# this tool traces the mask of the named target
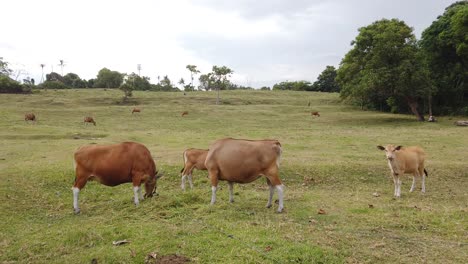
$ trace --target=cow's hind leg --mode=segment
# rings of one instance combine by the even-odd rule
[[[210,169],[209,172],[210,181],[211,181],[212,190],[211,205],[213,205],[216,201],[216,194],[218,183],[218,175],[219,171],[216,169]]]
[[[284,207],[283,202],[283,186],[281,181],[279,177],[278,168],[275,167],[275,168],[270,169],[265,175],[272,185],[277,191],[278,195],[279,205],[277,210],[278,214],[282,212]],[[271,193],[271,189],[270,191],[270,195],[272,195]]]
[[[266,208],[271,208],[272,204],[272,200],[274,193],[275,187],[273,186],[268,178],[266,178],[266,181],[269,187],[269,198],[267,203]]]
[[[419,176],[417,170],[415,173],[414,171],[413,177],[412,186],[411,184],[410,192],[413,192],[415,188],[416,182],[416,178]]]

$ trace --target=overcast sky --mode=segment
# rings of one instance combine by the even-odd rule
[[[86,79],[95,78],[99,70],[104,67],[126,73],[137,72],[137,64],[141,64],[141,74],[150,77],[152,83],[157,83],[157,76],[167,75],[176,84],[181,77],[189,82],[190,74],[185,67],[189,64],[197,65],[202,73],[210,72],[213,65],[227,66],[236,72],[231,79],[235,83],[254,87],[269,86],[281,81],[304,80],[313,82],[328,64],[337,67],[342,58],[350,48],[350,43],[357,35],[358,29],[382,18],[397,18],[404,21],[413,28],[417,38],[455,0],[234,0],[175,0],[171,1],[140,0],[0,0],[0,15],[2,22],[0,33],[0,55],[15,70],[21,69],[38,82],[41,78],[41,63],[46,64],[43,72],[48,73],[53,70],[60,73],[59,60],[65,60],[64,74],[73,72]]]

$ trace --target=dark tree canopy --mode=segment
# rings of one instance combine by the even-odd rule
[[[99,88],[118,88],[123,83],[123,79],[124,75],[123,74],[116,71],[112,71],[106,68],[104,68],[99,71],[96,79],[94,83],[94,87]]]
[[[411,28],[402,21],[395,19],[390,20],[382,19],[359,29],[359,34],[351,44],[352,48],[344,57],[338,70],[337,80],[341,88],[340,94],[342,98],[349,98],[374,109],[381,109],[383,105],[387,107],[396,107],[406,104],[419,120],[424,120],[418,105],[431,95],[431,84],[429,80],[427,68],[418,55],[418,48],[416,40]],[[399,112],[405,112],[405,109],[395,109]]]
[[[315,91],[328,92],[339,92],[340,88],[338,84],[335,80],[337,74],[336,70],[334,66],[326,66],[326,69],[318,76],[317,81],[313,83],[313,87],[311,88]]]
[[[420,45],[429,66],[431,78],[435,84],[436,90],[433,99],[434,111],[444,114],[451,112],[457,112],[463,114],[468,115],[468,2],[462,1],[453,4],[447,7],[443,15],[438,17],[422,34]]]

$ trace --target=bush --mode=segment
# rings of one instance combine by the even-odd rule
[[[59,81],[46,81],[39,85],[38,87],[44,89],[68,89],[68,87],[63,83]]]
[[[28,91],[23,90],[23,86],[18,82],[5,75],[0,75],[0,93],[21,93],[30,92],[30,90]]]

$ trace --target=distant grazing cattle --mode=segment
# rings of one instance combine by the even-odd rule
[[[36,121],[36,117],[34,113],[27,113],[26,115],[25,113],[25,118],[23,119],[27,122],[28,121],[34,121],[32,122]]]
[[[282,212],[283,208],[283,186],[279,176],[279,166],[282,150],[280,142],[276,140],[249,140],[226,138],[214,142],[209,148],[205,163],[210,177],[212,188],[212,193],[211,204],[214,204],[216,200],[216,193],[219,180],[228,181],[229,189],[230,202],[233,202],[233,183],[249,183],[254,181],[264,175],[270,190],[267,208],[272,207],[272,199],[275,189],[277,190],[279,202],[278,212]]]
[[[316,112],[311,112],[311,115],[314,116],[320,117],[320,115],[318,111],[314,111]]]
[[[96,123],[93,118],[88,116],[89,117],[85,117],[84,120],[84,124],[88,124],[90,123],[94,124],[95,127],[96,125]]]
[[[205,163],[206,157],[208,153],[208,150],[190,148],[184,151],[183,155],[184,161],[184,167],[181,171],[181,186],[182,190],[185,190],[185,182],[188,177],[191,190],[192,188],[193,190],[192,173],[195,168],[199,170],[207,170]]]
[[[394,185],[394,196],[399,198],[401,194],[401,181],[400,177],[405,173],[413,173],[413,180],[410,192],[413,192],[415,188],[416,177],[422,177],[422,192],[425,193],[425,177],[429,175],[424,167],[424,163],[426,154],[422,148],[417,146],[403,148],[402,146],[387,145],[386,147],[381,146],[377,146],[379,150],[384,150],[386,154],[387,161],[393,177]]]
[[[133,108],[132,113],[132,114],[135,113],[140,113],[141,111],[141,109],[137,108]]]
[[[189,112],[187,111],[183,111],[181,115],[182,117],[189,114]]]
[[[79,213],[78,198],[80,190],[84,187],[89,180],[95,180],[107,186],[116,186],[125,183],[133,182],[134,201],[135,205],[139,205],[139,200],[143,198],[141,193],[140,184],[145,183],[145,192],[144,198],[151,197],[156,192],[157,180],[163,174],[158,174],[158,170],[149,150],[144,145],[133,142],[125,142],[120,144],[108,145],[88,145],[80,147],[74,154],[74,159],[76,178],[72,189],[74,200],[73,204],[75,213]]]

